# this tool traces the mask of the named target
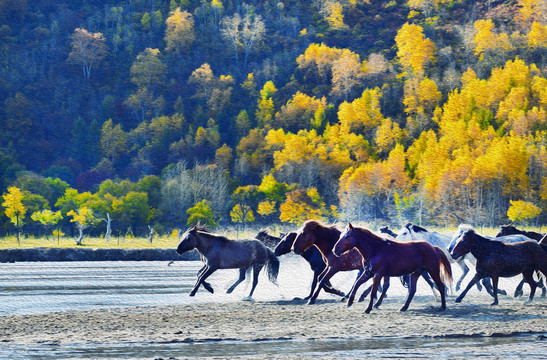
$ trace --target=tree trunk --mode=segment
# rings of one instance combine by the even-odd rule
[[[82,227],[78,227],[79,233],[79,237],[76,239],[75,240],[77,245],[80,246],[82,245],[83,240],[84,236],[83,231],[84,229]]]

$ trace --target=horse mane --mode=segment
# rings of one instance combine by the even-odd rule
[[[213,233],[203,226],[199,225],[196,225],[189,230],[191,231],[196,231],[208,236],[216,240],[221,241],[233,241],[222,235]]]
[[[392,237],[388,234],[385,235],[387,235],[386,237],[382,236],[379,235],[369,229],[362,227],[353,227],[353,229],[355,229],[361,232],[366,234],[374,237],[379,240],[383,241],[387,243],[394,241],[389,238]]]
[[[339,231],[339,230],[336,224],[330,225],[323,224],[323,223],[317,220],[308,220],[302,225],[302,229],[313,230],[318,229],[335,230]]]
[[[458,230],[461,234],[462,233],[470,231],[476,232],[475,231],[472,225],[468,224],[461,224],[458,226]]]

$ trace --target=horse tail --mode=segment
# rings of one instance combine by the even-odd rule
[[[267,268],[268,277],[271,282],[275,284],[278,276],[280,264],[279,260],[271,249],[267,248],[268,253]]]
[[[450,263],[446,255],[442,249],[438,247],[435,247],[440,259],[440,269],[443,275],[443,282],[448,285],[451,290],[452,288],[452,272]]]

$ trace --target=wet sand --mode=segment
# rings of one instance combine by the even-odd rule
[[[387,298],[379,310],[375,309],[369,314],[364,314],[366,303],[357,303],[350,307],[334,299],[320,299],[316,305],[308,305],[300,300],[270,302],[266,301],[204,304],[152,307],[138,307],[104,310],[78,311],[33,315],[0,316],[0,343],[13,345],[50,344],[62,344],[160,343],[199,343],[203,342],[332,339],[367,339],[375,337],[410,338],[506,337],[528,335],[543,339],[547,336],[547,299],[539,297],[529,304],[523,304],[523,300],[502,295],[499,306],[490,306],[491,299],[486,293],[471,294],[460,304],[454,304],[454,296],[449,297],[446,311],[439,311],[439,304],[430,296],[416,296],[407,312],[398,311],[404,302],[404,297],[395,295]]]

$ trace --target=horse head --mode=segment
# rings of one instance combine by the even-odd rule
[[[194,249],[196,246],[196,236],[198,228],[197,225],[187,229],[181,237],[181,240],[176,250],[176,252],[180,255],[187,251]]]
[[[502,225],[500,229],[496,235],[495,236],[495,237],[499,237],[508,235],[515,234],[517,233],[517,229],[512,225],[510,224],[506,225]]]
[[[404,242],[416,240],[413,234],[415,225],[411,223],[408,223],[404,226],[403,226],[395,238],[396,240],[401,241],[406,241]]]
[[[389,235],[394,238],[398,237],[397,236],[397,234],[392,231],[388,226],[384,226],[379,229],[379,231],[380,233]]]
[[[283,255],[288,253],[290,252],[297,235],[297,233],[295,232],[290,232],[282,237],[282,238],[275,248],[274,253],[277,256]]]
[[[350,222],[345,231],[341,232],[339,239],[335,245],[333,249],[333,253],[337,256],[339,256],[355,247],[356,243],[356,240],[353,233],[354,229]]]
[[[307,220],[302,226],[297,233],[295,240],[292,246],[292,251],[299,255],[303,253],[315,244],[315,237],[314,235],[321,225],[317,221],[311,220]]]
[[[464,226],[460,225],[460,226],[449,246],[448,250],[453,259],[457,259],[462,256],[470,252],[472,248],[474,242],[475,232],[473,228],[469,226]]]

